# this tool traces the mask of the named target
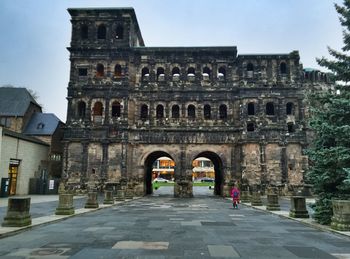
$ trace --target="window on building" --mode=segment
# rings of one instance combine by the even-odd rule
[[[253,102],[249,102],[251,103],[248,103],[248,110],[247,108],[248,112],[248,115],[255,115],[255,106]]]
[[[78,71],[78,75],[81,76],[87,76],[88,75],[88,71],[87,68],[79,68]]]
[[[118,25],[116,29],[116,39],[123,39],[124,29],[122,25]]]
[[[157,70],[157,80],[160,80],[160,77],[164,76],[162,77],[164,77],[165,72],[163,67],[158,67]]]
[[[255,131],[255,127],[254,123],[250,123],[252,122],[248,123],[247,124],[247,130],[248,132],[252,132]]]
[[[205,105],[204,106],[204,119],[209,120],[211,119],[211,106],[207,104]]]
[[[180,109],[178,105],[173,105],[172,108],[172,118],[178,119],[180,116]]]
[[[122,68],[120,64],[116,64],[114,70],[114,75],[117,77],[121,77],[122,75]]]
[[[283,74],[287,74],[287,66],[285,62],[281,62],[283,63],[280,63],[280,73]]]
[[[289,101],[286,105],[286,114],[289,115],[293,115],[294,113],[294,104],[290,102]]]
[[[146,67],[144,67],[141,72],[142,78],[142,80],[145,80],[149,78],[149,69]]]
[[[102,116],[103,110],[103,106],[101,102],[97,102],[94,104],[93,111],[93,115],[96,116]]]
[[[121,117],[121,106],[119,102],[118,101],[114,101],[112,104],[112,117]]]
[[[78,103],[77,112],[78,118],[82,118],[81,119],[85,118],[86,109],[86,105],[84,101],[79,101]]]
[[[41,122],[37,124],[37,129],[43,129],[45,126],[45,124]]]
[[[254,67],[252,63],[248,63],[247,68],[247,77],[252,78],[253,76],[254,71]]]
[[[218,70],[218,77],[222,79],[226,79],[226,71],[225,67],[220,67]]]
[[[81,28],[80,33],[81,39],[88,39],[88,26],[86,25],[82,25]]]
[[[295,132],[295,128],[294,123],[289,123],[287,124],[288,130],[288,132],[291,133]]]
[[[189,105],[187,110],[187,114],[189,119],[195,119],[196,115],[195,109],[196,110],[194,105]]]
[[[211,72],[209,67],[204,67],[203,70],[203,76],[207,75],[210,79],[211,76]]]
[[[148,106],[145,104],[144,104],[141,106],[140,117],[142,120],[146,120],[148,117]]]
[[[266,104],[266,115],[274,115],[275,113],[274,108],[274,104],[271,102],[270,102]]]
[[[102,24],[98,26],[97,33],[97,39],[106,39],[106,26],[103,24]]]
[[[227,106],[224,104],[223,104],[219,106],[219,117],[222,121],[223,120],[227,119]]]
[[[103,77],[104,75],[104,68],[103,64],[99,64],[101,63],[97,64],[96,69],[96,76],[99,77]]]
[[[191,68],[188,68],[187,73],[188,76],[194,76],[195,74],[195,69],[193,67],[189,67]]]
[[[180,75],[180,69],[178,67],[174,67],[172,70],[172,76],[176,76]]]
[[[11,118],[5,117],[0,117],[0,125],[4,126],[5,127],[10,128],[11,126]]]
[[[164,109],[163,105],[157,105],[156,110],[156,117],[157,119],[161,119],[164,118]]]

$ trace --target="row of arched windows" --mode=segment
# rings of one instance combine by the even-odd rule
[[[97,28],[96,37],[98,39],[106,39],[107,37],[107,28],[104,24],[100,24]],[[89,29],[88,25],[84,24],[80,26],[80,38],[84,40],[89,38]],[[118,39],[123,39],[124,35],[124,29],[122,25],[117,25],[115,29],[115,38]]]
[[[275,115],[275,106],[273,102],[267,102],[265,106],[265,114],[268,115]],[[249,102],[247,105],[247,114],[250,115],[255,115],[256,113],[255,109],[256,105],[254,102]],[[292,102],[288,102],[286,105],[286,114],[289,115],[294,115],[294,105]]]
[[[114,101],[111,105],[111,117],[116,118],[121,117],[121,105],[118,101]],[[92,111],[94,116],[103,116],[103,103],[98,101],[94,103]],[[85,118],[86,107],[86,103],[83,101],[79,101],[77,107],[77,116],[80,118]],[[203,119],[208,120],[213,119],[211,106],[208,104],[203,105]],[[142,104],[140,108],[140,119],[145,120],[149,118],[149,108],[147,104]],[[190,119],[196,119],[196,108],[193,104],[187,105],[187,117]],[[180,106],[176,104],[171,107],[171,113],[170,117],[176,119],[180,118]],[[156,118],[161,119],[165,117],[165,110],[163,104],[156,105]],[[227,107],[224,103],[219,106],[219,119],[223,120],[227,119]],[[265,115],[275,115],[275,108],[273,102],[267,102],[265,108]],[[247,105],[247,115],[255,115],[256,113],[255,108],[256,106],[254,102],[249,102]],[[286,115],[294,115],[294,104],[289,101],[286,105]]]

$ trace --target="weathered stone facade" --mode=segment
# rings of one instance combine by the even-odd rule
[[[297,185],[301,183],[307,162],[302,150],[307,146],[307,129],[305,121],[305,91],[310,84],[328,82],[327,76],[304,71],[297,50],[287,54],[271,54],[237,55],[237,47],[145,47],[133,8],[114,8],[108,9],[69,9],[72,25],[72,37],[70,51],[71,70],[68,91],[68,106],[67,125],[65,133],[64,172],[68,185],[83,188],[92,176],[102,186],[109,184],[118,184],[123,180],[134,188],[135,195],[151,194],[151,173],[153,161],[162,156],[166,156],[176,161],[174,194],[178,197],[192,197],[192,161],[199,157],[206,157],[212,160],[215,167],[215,194],[227,195],[233,181],[239,181],[253,186],[280,185]]]

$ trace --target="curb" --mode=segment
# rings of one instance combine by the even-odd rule
[[[118,205],[123,204],[142,198],[143,197],[135,197],[132,199],[130,199],[122,201],[118,201],[113,204],[103,204],[103,203],[98,207],[100,208],[88,209],[82,208],[75,210],[75,213],[71,215],[54,215],[56,214],[41,217],[35,218],[32,219],[32,224],[27,226],[21,227],[1,227],[0,225],[0,239],[7,237],[12,236],[18,233],[26,231],[39,226],[42,226],[61,221],[65,220],[69,218],[93,212],[107,208],[110,208]],[[46,220],[41,222],[40,221],[45,218],[49,218]],[[39,221],[36,224],[35,221]]]

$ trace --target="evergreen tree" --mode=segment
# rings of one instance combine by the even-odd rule
[[[344,0],[343,6],[335,4],[343,30],[343,38],[344,46],[341,52],[328,48],[329,54],[333,57],[333,61],[325,58],[317,59],[319,65],[328,69],[334,74],[334,79],[336,83],[335,88],[328,91],[319,91],[312,94],[310,99],[311,111],[310,127],[315,131],[315,137],[312,147],[308,151],[310,162],[310,168],[306,178],[314,185],[314,191],[318,196],[315,206],[315,220],[322,224],[330,224],[332,213],[332,208],[331,199],[335,198],[346,199],[350,197],[350,91],[350,59],[348,55],[350,49],[350,0]]]

